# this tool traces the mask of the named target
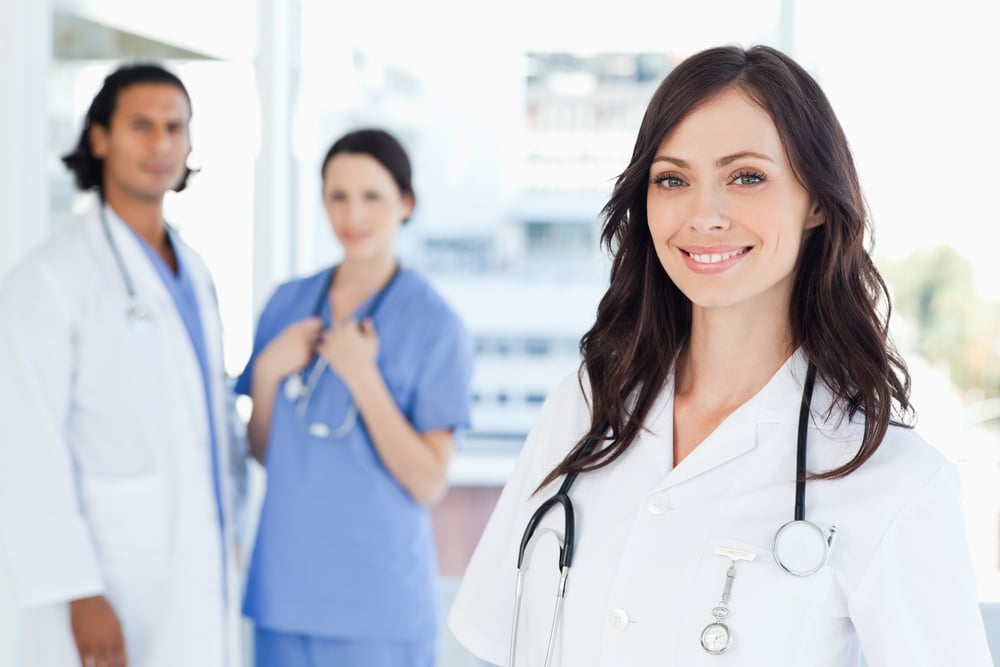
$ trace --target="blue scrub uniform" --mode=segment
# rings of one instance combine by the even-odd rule
[[[257,667],[336,664],[388,667],[432,667],[438,627],[436,555],[427,507],[416,504],[384,467],[360,417],[347,435],[335,440],[313,437],[306,425],[320,421],[335,430],[343,424],[351,404],[350,392],[340,378],[327,368],[315,386],[303,418],[296,417],[296,404],[280,389],[275,399],[266,460],[267,488],[248,577],[244,613],[257,624]],[[418,273],[404,268],[387,289],[372,319],[380,340],[378,366],[399,408],[419,433],[446,428],[458,431],[468,426],[471,406],[470,387],[474,351],[472,340],[458,316]],[[236,392],[249,394],[253,364],[260,351],[288,325],[310,316],[328,285],[330,269],[279,286],[260,316],[252,356],[236,385]],[[329,301],[324,299],[320,315],[330,327]],[[371,298],[354,315],[366,316],[372,304]]]

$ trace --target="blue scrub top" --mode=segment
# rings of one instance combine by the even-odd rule
[[[295,404],[280,390],[275,399],[266,462],[267,488],[248,576],[244,612],[259,625],[270,630],[323,637],[380,640],[423,640],[438,634],[437,565],[428,509],[414,502],[381,463],[360,416],[351,432],[337,440],[312,437],[295,415]],[[388,288],[373,318],[380,342],[377,364],[391,393],[404,415],[419,432],[448,428],[460,431],[469,425],[471,405],[470,386],[474,352],[473,341],[457,315],[420,274],[404,268]],[[287,326],[309,316],[328,285],[330,269],[279,286],[259,318],[253,353],[235,388],[238,393],[249,394],[253,364],[260,351]],[[340,378],[328,368],[322,374],[309,401],[305,424],[321,420],[336,430],[350,407],[350,393]],[[329,301],[324,298],[320,315],[330,327]],[[354,315],[368,315],[371,298]]]

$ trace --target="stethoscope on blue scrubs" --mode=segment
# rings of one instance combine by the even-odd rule
[[[351,399],[343,422],[336,428],[319,421],[307,423],[306,416],[309,403],[319,380],[329,365],[323,357],[319,355],[306,376],[305,371],[290,375],[286,380],[284,386],[284,396],[291,402],[295,402],[295,417],[299,424],[311,435],[316,438],[337,440],[345,436],[355,427],[358,413],[357,405]],[[367,312],[358,318],[359,322],[367,318],[374,318],[384,298],[400,272],[400,266],[397,261],[394,270],[388,281],[373,298]],[[335,265],[326,280],[311,312],[313,317],[320,317],[327,300],[337,269]]]
[[[126,315],[129,325],[136,330],[148,329],[154,322],[151,308],[139,299],[131,276],[127,269],[119,248],[113,237],[106,215],[103,202],[99,202],[98,206],[99,216],[103,231],[113,255],[126,290],[129,302],[126,311]]]
[[[826,533],[815,524],[805,519],[805,490],[808,426],[816,369],[811,363],[806,375],[798,424],[795,503],[793,519],[780,527],[773,538],[772,551],[775,560],[782,570],[794,576],[805,577],[818,572],[826,563],[836,535],[835,525]],[[521,540],[517,562],[517,574],[510,650],[509,667],[514,667],[520,609],[524,582],[524,558],[527,547],[542,519],[556,506],[562,506],[564,514],[564,534],[560,547],[559,564],[560,576],[544,665],[548,667],[551,663],[556,633],[561,618],[562,606],[575,546],[575,519],[573,505],[568,494],[577,477],[577,471],[567,473],[557,493],[541,504],[529,519]],[[584,444],[576,457],[579,461],[597,446],[598,439],[592,436]],[[705,647],[706,651],[715,654],[723,652]],[[606,423],[599,431],[607,430]],[[724,631],[729,630],[717,623]]]

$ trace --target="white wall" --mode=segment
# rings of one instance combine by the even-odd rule
[[[0,105],[0,277],[29,248],[48,234],[49,226],[46,213],[48,209],[45,115],[38,111],[46,107],[48,75],[51,49],[51,3],[47,0],[5,0],[0,6],[0,85],[5,103]]]
[[[51,3],[47,0],[5,0],[0,6],[0,85],[5,101],[15,100],[16,104],[0,103],[0,279],[19,257],[49,232],[48,209],[45,115],[38,112],[45,108],[51,45]],[[10,606],[10,582],[4,577],[5,568],[0,565],[0,665],[17,664],[16,616]]]

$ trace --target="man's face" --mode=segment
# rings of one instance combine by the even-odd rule
[[[165,194],[177,186],[185,174],[187,158],[191,150],[189,132],[190,108],[187,96],[179,87],[165,83],[137,83],[119,91],[108,129],[94,124],[89,135],[93,154],[103,161],[103,189],[105,199],[111,202],[128,199],[159,203]]]

